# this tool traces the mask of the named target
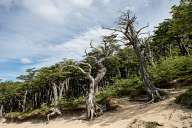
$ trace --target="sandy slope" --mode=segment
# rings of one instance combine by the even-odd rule
[[[172,101],[174,101],[174,97],[170,97],[169,99],[164,100],[164,101],[153,104],[146,104],[144,105],[140,103],[134,103],[123,100],[119,100],[119,104],[121,104],[121,108],[118,111],[107,113],[93,121],[89,122],[88,122],[84,120],[79,120],[78,118],[80,117],[65,117],[57,119],[50,121],[48,125],[44,122],[33,121],[29,122],[19,123],[3,123],[3,121],[1,121],[0,126],[0,128],[145,128],[146,126],[146,122],[151,121],[155,121],[162,125],[157,127],[164,128],[192,128],[192,111],[187,109],[185,109],[177,105]]]

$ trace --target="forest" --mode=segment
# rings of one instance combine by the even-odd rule
[[[118,106],[117,104],[113,104],[113,98],[127,98],[131,101],[138,101],[144,103],[151,104],[165,100],[168,98],[172,90],[179,88],[187,88],[187,91],[177,96],[175,100],[177,104],[191,108],[192,106],[192,55],[192,4],[191,0],[181,0],[179,5],[172,6],[171,13],[172,17],[161,22],[155,29],[153,34],[150,34],[144,30],[149,26],[140,26],[134,13],[134,12],[128,10],[123,12],[119,17],[116,26],[112,28],[103,27],[111,32],[111,34],[103,36],[102,40],[97,46],[95,42],[90,40],[90,45],[84,52],[83,60],[64,59],[60,62],[48,67],[26,69],[25,74],[18,76],[16,81],[0,81],[0,117],[3,117],[8,120],[25,120],[35,118],[44,118],[48,120],[55,116],[59,116],[69,111],[76,111],[80,110],[86,114],[87,120],[93,120]]]

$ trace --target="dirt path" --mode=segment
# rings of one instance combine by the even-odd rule
[[[129,102],[123,99],[119,100],[119,105],[120,103],[121,107],[119,110],[112,112],[106,113],[102,116],[94,120],[95,121],[88,122],[84,120],[78,120],[77,117],[65,117],[57,119],[50,121],[48,125],[44,122],[33,121],[29,122],[19,123],[3,123],[3,121],[1,121],[0,126],[0,128],[156,128],[155,125],[158,128],[192,128],[192,110],[186,109],[174,103],[175,95],[163,101],[157,103],[151,104],[146,104]]]

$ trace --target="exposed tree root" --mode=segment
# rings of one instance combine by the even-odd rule
[[[47,124],[49,122],[50,118],[50,117],[57,116],[61,116],[62,115],[61,111],[57,108],[52,108],[51,107],[50,112],[51,113],[47,114]]]

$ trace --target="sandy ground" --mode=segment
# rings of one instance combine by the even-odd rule
[[[65,117],[52,120],[47,124],[45,123],[47,122],[38,121],[36,120],[27,122],[19,123],[5,123],[3,119],[0,123],[0,128],[147,128],[146,126],[146,122],[151,122],[155,121],[159,124],[158,128],[192,128],[192,110],[187,109],[175,104],[174,101],[174,96],[171,97],[161,102],[150,104],[135,103],[124,100],[123,99],[119,100],[119,104],[122,106],[117,111],[105,113],[104,115],[90,122],[84,120],[80,120],[79,117]]]

